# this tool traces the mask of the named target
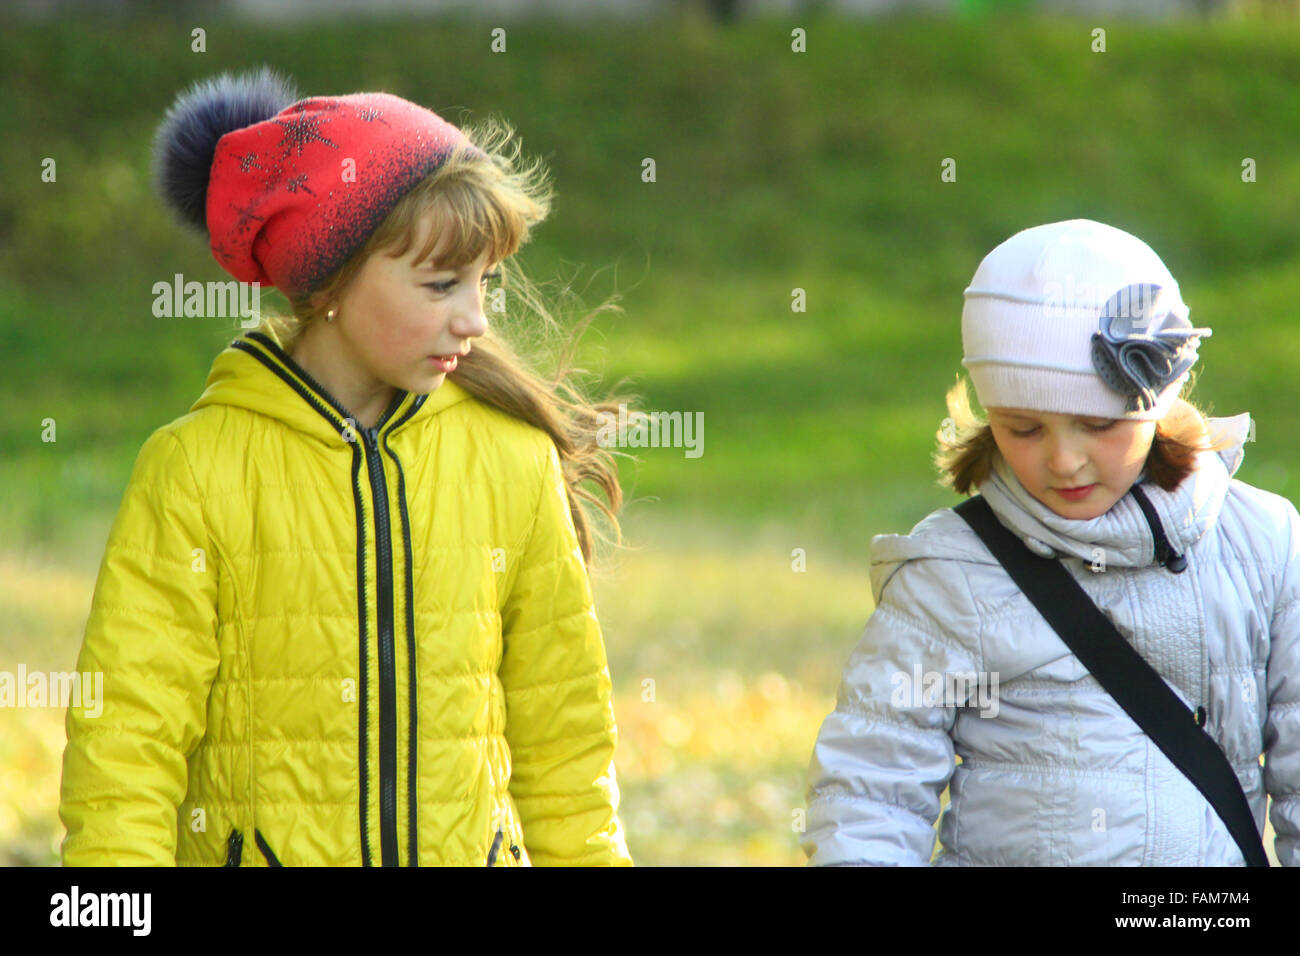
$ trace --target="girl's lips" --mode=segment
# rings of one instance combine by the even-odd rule
[[[1056,489],[1062,496],[1070,500],[1078,500],[1087,496],[1096,485],[1094,484],[1079,487],[1072,489]]]
[[[458,355],[454,353],[449,356],[430,356],[429,361],[433,362],[436,368],[443,373],[449,373],[455,370],[458,362]]]

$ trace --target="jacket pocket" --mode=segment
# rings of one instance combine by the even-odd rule
[[[227,856],[224,867],[237,867],[241,865],[243,838],[237,829],[232,829],[227,841]]]
[[[259,849],[267,860],[268,866],[281,868],[282,864],[278,859],[269,846],[259,831],[255,829],[255,841]]]

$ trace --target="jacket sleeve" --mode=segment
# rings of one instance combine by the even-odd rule
[[[1291,502],[1285,502],[1290,533],[1286,562],[1271,621],[1269,658],[1266,673],[1268,701],[1264,738],[1265,757],[1264,786],[1272,800],[1270,815],[1275,834],[1275,853],[1282,866],[1300,866],[1300,516]]]
[[[205,733],[207,695],[218,666],[216,635],[217,573],[193,475],[179,440],[165,428],[152,434],[141,449],[111,531],[97,580],[76,669],[102,676],[102,696],[95,706],[69,707],[65,720],[68,740],[64,754],[59,815],[67,829],[61,852],[64,865],[175,865],[178,806],[187,791],[187,758]]]
[[[954,771],[955,751],[950,736],[958,709],[924,693],[932,675],[967,674],[979,670],[977,625],[964,576],[947,561],[925,559],[907,562],[893,575],[847,664],[833,711],[824,721],[814,746],[809,775],[807,829],[801,844],[810,865],[929,866],[935,843],[934,825],[939,813],[941,795]]]
[[[534,865],[632,865],[618,813],[619,794],[613,761],[617,740],[610,675],[588,575],[574,528],[557,451],[547,437],[546,459],[534,521],[501,616],[504,648],[499,674],[506,693],[506,735],[513,763],[509,789],[520,814],[528,853]]]

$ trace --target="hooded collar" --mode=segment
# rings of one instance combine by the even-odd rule
[[[1079,520],[1062,517],[1029,494],[1001,455],[995,453],[991,475],[978,489],[1000,520],[1040,556],[1053,557],[1062,554],[1090,561],[1097,559],[1097,549],[1103,549],[1106,563],[1121,567],[1144,567],[1156,560],[1157,534],[1132,492],[1124,495],[1105,513],[1095,518]],[[1227,436],[1233,444],[1213,454],[1198,454],[1196,469],[1173,491],[1165,491],[1146,479],[1145,470],[1136,484],[1150,502],[1171,549],[1182,555],[1217,522],[1231,479],[1244,457],[1243,445],[1249,429],[1250,415],[1245,413],[1228,418],[1207,418],[1212,437]]]
[[[281,348],[279,341],[262,331],[249,331],[230,343],[214,360],[203,393],[189,410],[194,411],[209,405],[226,405],[248,409],[278,420],[282,424],[329,446],[355,447],[353,434],[349,433],[349,418],[356,428],[355,417]],[[446,379],[433,393],[421,394],[399,390],[376,428],[386,436],[471,397],[462,387]]]

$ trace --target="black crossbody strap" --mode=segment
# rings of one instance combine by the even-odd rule
[[[1239,846],[1248,866],[1270,866],[1249,803],[1225,754],[1169,686],[1118,631],[1059,560],[1038,556],[998,520],[985,499],[977,494],[953,509],[973,528],[1014,581],[1082,663],[1179,770],[1189,778],[1212,805]]]

